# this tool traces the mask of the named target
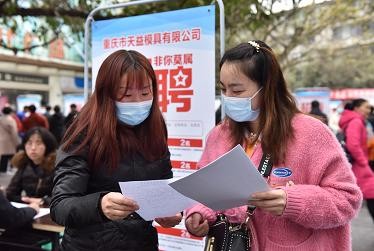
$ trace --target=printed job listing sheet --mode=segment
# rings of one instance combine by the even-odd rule
[[[159,217],[165,217],[174,216],[178,213],[198,203],[195,201],[181,194],[173,188],[169,186],[169,180],[149,180],[147,181],[142,181],[120,182],[120,187],[123,195],[136,201],[140,208],[137,212],[140,216],[146,220],[152,220]]]
[[[252,193],[270,190],[269,186],[248,157],[241,146],[238,145],[231,150],[195,173],[169,184],[182,194],[203,204],[214,210],[221,210],[246,205]]]

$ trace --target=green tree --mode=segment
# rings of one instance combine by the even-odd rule
[[[41,46],[45,46],[52,42],[59,37],[63,37],[68,30],[68,36],[73,36],[73,40],[82,42],[83,37],[85,20],[89,13],[103,2],[102,0],[38,0],[32,1],[4,0],[0,1],[0,23],[8,27],[16,34],[23,31],[25,24],[32,27],[32,33],[39,38],[41,43],[27,47],[10,45],[6,41],[1,40],[1,47],[11,50],[16,54],[19,51],[24,51]],[[207,0],[190,0],[188,1],[169,1],[151,4],[135,6],[131,6],[125,9],[108,10],[102,11],[94,17],[97,20],[107,19],[115,17],[124,17],[177,9],[186,8],[193,6],[207,5],[211,2]],[[119,1],[110,1],[113,5]]]

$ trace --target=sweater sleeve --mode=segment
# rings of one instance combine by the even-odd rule
[[[368,165],[368,161],[363,150],[361,143],[362,141],[360,132],[367,129],[363,128],[363,126],[362,121],[358,119],[352,119],[354,120],[350,121],[345,131],[346,139],[346,146],[348,150],[352,156],[356,164],[363,166]]]
[[[186,210],[186,219],[192,215],[192,214],[197,213],[202,214],[200,215],[204,218],[202,219],[207,219],[209,224],[212,224],[216,219],[216,212],[213,210],[207,207],[202,204],[198,204],[193,207]]]
[[[102,193],[106,193],[106,191],[89,194],[87,194],[87,186],[90,176],[89,170],[87,165],[87,161],[84,157],[76,155],[71,155],[60,150],[57,152],[57,158],[51,204],[50,206],[52,219],[61,225],[75,227],[103,222],[104,220],[100,213],[99,203]]]
[[[285,188],[287,199],[285,210],[282,216],[287,218],[303,226],[315,229],[324,229],[336,227],[347,224],[357,213],[362,201],[362,195],[359,188],[356,184],[355,179],[342,150],[338,143],[331,133],[324,131],[315,130],[321,135],[314,140],[310,140],[308,147],[310,149],[301,153],[300,160],[304,165],[299,167],[311,175],[318,176],[316,184],[296,184]]]

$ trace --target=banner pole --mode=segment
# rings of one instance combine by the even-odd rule
[[[221,59],[225,51],[225,20],[224,5],[222,0],[217,0],[218,5],[220,10],[220,46],[220,57]]]
[[[140,0],[136,1],[111,5],[106,6],[98,7],[91,11],[87,17],[85,22],[84,49],[85,60],[84,63],[84,101],[87,102],[89,89],[88,82],[88,71],[89,55],[88,50],[89,44],[90,28],[91,22],[94,21],[93,16],[98,12],[102,10],[108,9],[123,8],[129,6],[158,2],[169,1],[167,0]],[[224,53],[225,49],[225,22],[224,9],[224,5],[222,0],[216,0],[218,4],[220,11],[220,57],[222,57]],[[92,83],[92,92],[94,89],[94,83]]]
[[[84,47],[85,45],[84,52],[85,57],[84,68],[84,101],[87,102],[88,98],[88,73],[89,49],[88,50],[89,44],[90,26],[92,21],[94,20],[93,17],[96,13],[102,10],[119,8],[123,8],[129,6],[145,4],[152,3],[167,1],[169,0],[138,0],[140,1],[135,1],[105,6],[98,7],[92,10],[89,14],[86,19],[85,26]],[[92,92],[94,89],[94,83],[92,83]]]

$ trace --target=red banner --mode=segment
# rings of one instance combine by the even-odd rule
[[[196,170],[198,169],[197,166],[197,162],[183,161],[173,161],[172,159],[171,163],[173,168],[182,169]]]
[[[202,237],[197,237],[192,235],[187,232],[189,231],[182,229],[170,228],[166,228],[158,227],[158,226],[156,227],[159,234],[165,234],[180,237],[192,239],[198,240],[202,240],[204,238]]]
[[[168,141],[168,145],[171,146],[189,147],[202,147],[203,145],[203,140],[201,139],[196,139],[178,138],[169,138]]]

